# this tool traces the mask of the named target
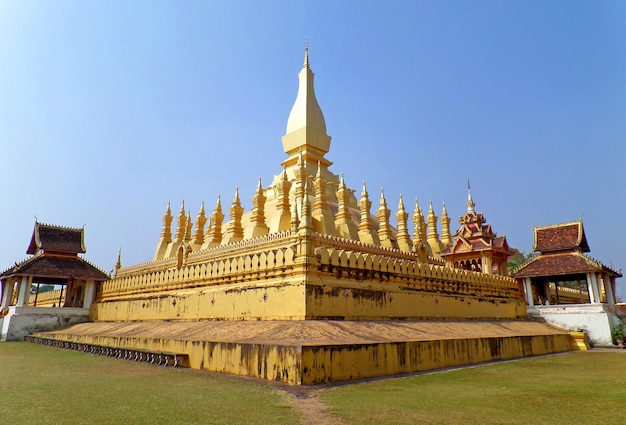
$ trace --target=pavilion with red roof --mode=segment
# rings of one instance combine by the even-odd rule
[[[20,339],[27,333],[63,323],[82,321],[87,319],[90,305],[95,298],[96,286],[100,283],[110,279],[107,274],[78,255],[86,252],[84,241],[84,229],[55,226],[36,222],[30,242],[26,252],[30,257],[12,266],[0,273],[0,340]],[[50,284],[60,288],[54,295],[58,294],[58,298],[44,303],[38,300],[40,284]],[[35,294],[30,293],[35,284]],[[39,302],[47,307],[38,307]]]
[[[519,281],[523,288],[529,316],[540,316],[549,322],[573,330],[586,330],[591,340],[601,345],[612,344],[611,330],[621,324],[615,309],[616,278],[623,277],[621,273],[586,255],[590,251],[582,220],[534,228],[534,242],[533,249],[538,255],[520,267],[512,276]]]

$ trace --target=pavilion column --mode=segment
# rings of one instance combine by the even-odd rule
[[[614,289],[613,291],[613,286],[611,281],[611,277],[607,274],[603,274],[602,276],[602,280],[606,295],[606,300],[607,304],[612,305],[616,304]]]
[[[23,276],[19,287],[17,303],[16,306],[21,307],[28,306],[28,304],[30,293],[30,289],[32,282],[32,276]]]
[[[483,273],[488,274],[492,274],[492,260],[490,257],[484,256],[482,262],[482,268]]]
[[[599,293],[598,286],[595,273],[587,273],[586,275],[588,287],[589,289],[590,303],[595,304],[600,303],[600,298]]]
[[[2,296],[0,307],[0,311],[2,311],[10,306],[11,301],[13,294],[15,283],[13,278],[4,281]]]
[[[95,293],[95,281],[91,280],[87,280],[86,282],[84,294],[83,299],[83,308],[89,309],[93,301]]]
[[[524,285],[527,302],[527,305],[532,307],[533,305],[534,307],[534,300],[531,281],[531,278],[527,277],[528,278],[524,278]]]

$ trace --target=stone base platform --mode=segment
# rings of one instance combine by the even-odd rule
[[[561,352],[577,348],[566,330],[544,323],[524,321],[206,321],[202,322],[94,322],[78,324],[61,330],[36,333],[37,337],[128,349],[173,353],[188,356],[190,367],[200,369],[280,381],[298,385],[306,385],[414,372],[490,361]]]

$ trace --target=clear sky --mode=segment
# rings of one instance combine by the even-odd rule
[[[383,186],[393,214],[400,192],[406,201],[418,196],[424,209],[431,198],[439,215],[444,200],[455,230],[457,217],[464,212],[468,177],[476,205],[499,234],[506,234],[510,245],[528,253],[532,249],[533,227],[583,218],[592,256],[617,269],[626,267],[626,24],[626,1],[157,1],[0,1],[0,182],[2,190],[0,270],[25,258],[34,221],[76,227],[86,226],[87,258],[106,271],[113,269],[120,247],[124,266],[151,260],[160,234],[164,210],[169,200],[175,214],[183,197],[194,218],[203,199],[211,210],[219,193],[227,209],[238,186],[247,211],[259,177],[268,185],[285,156],[280,142],[296,92],[306,36],[309,40],[311,67],[316,75],[316,92],[332,141],[329,155],[334,173],[344,172],[347,185],[358,190],[365,179],[372,199]],[[626,279],[619,279],[620,294],[626,296]]]

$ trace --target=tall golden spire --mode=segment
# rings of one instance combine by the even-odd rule
[[[299,150],[303,152],[305,162],[312,167],[320,160],[322,167],[327,167],[332,163],[323,157],[329,151],[331,138],[327,134],[324,116],[315,96],[314,85],[314,74],[310,68],[309,59],[308,40],[305,45],[305,55],[303,67],[299,73],[299,86],[297,96],[288,118],[286,133],[282,138],[284,150],[290,157],[283,163],[292,167],[296,162]]]

